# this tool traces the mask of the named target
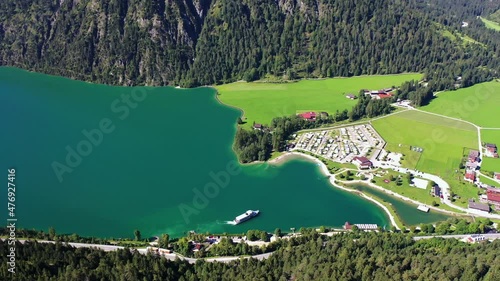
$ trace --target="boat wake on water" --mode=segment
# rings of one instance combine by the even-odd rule
[[[234,221],[226,221],[226,224],[231,225],[236,225],[236,222]]]

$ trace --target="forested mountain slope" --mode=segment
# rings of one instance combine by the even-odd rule
[[[492,69],[498,65],[492,55],[498,50],[490,46],[463,46],[443,36],[435,27],[435,18],[430,17],[423,1],[377,0],[139,0],[81,0],[77,1],[43,0],[6,0],[0,2],[0,65],[12,65],[28,69],[102,83],[129,85],[140,84],[158,85],[177,84],[192,86],[228,82],[241,79],[252,80],[269,75],[290,79],[301,77],[325,77],[396,73],[413,71],[434,73],[435,68],[443,64],[458,63],[458,72],[466,65],[470,68]],[[470,8],[464,8],[462,14],[475,14],[478,8],[470,4]],[[446,1],[436,1],[440,8],[444,10]],[[482,8],[484,0],[471,0]],[[490,10],[494,10],[494,4],[487,4]]]
[[[51,0],[6,0],[0,2],[0,61],[4,64],[91,81],[116,84],[162,84],[167,82],[180,80],[182,74],[186,73],[194,57],[194,48],[211,0],[162,1],[158,0],[93,0],[69,1]]]
[[[500,280],[500,244],[498,240],[492,243],[471,245],[452,239],[436,239],[414,242],[409,235],[401,234],[383,234],[369,233],[358,236],[350,234],[341,234],[328,238],[314,233],[287,240],[282,240],[283,246],[268,259],[261,261],[244,259],[226,264],[222,263],[199,262],[193,265],[179,260],[173,262],[151,255],[132,254],[127,250],[108,252],[85,248],[76,249],[59,244],[16,244],[16,274],[7,273],[7,242],[0,242],[0,280],[6,280],[131,280],[232,280],[360,280],[378,281],[399,280],[476,280],[493,281]]]

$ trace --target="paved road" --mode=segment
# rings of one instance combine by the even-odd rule
[[[425,236],[417,236],[412,238],[417,241],[419,241],[417,240],[436,238],[437,237],[449,239],[449,238],[462,239],[467,237],[471,235],[472,234],[466,234],[462,235],[445,235]],[[482,236],[483,236],[490,240],[500,239],[500,233],[496,233],[498,234],[482,234]]]
[[[228,262],[236,260],[243,259],[254,258],[260,260],[266,259],[271,256],[273,252],[263,254],[251,256],[241,256],[243,257],[235,256],[223,257],[205,258],[204,260],[208,262]],[[94,248],[109,252],[110,251],[115,251],[119,249],[125,249],[125,247],[121,246],[95,244],[77,243],[70,242],[66,243],[76,248],[86,247],[87,248]],[[166,254],[162,255],[167,259],[172,261],[178,258],[186,261],[192,264],[196,263],[200,259],[184,257],[177,254],[173,253],[171,254]],[[143,249],[136,249],[138,253],[142,254],[146,254],[148,253],[147,249],[141,248]],[[37,240],[38,243],[56,243],[53,241]],[[28,240],[16,240],[16,244],[17,242],[24,243]],[[7,239],[2,239],[3,241]]]

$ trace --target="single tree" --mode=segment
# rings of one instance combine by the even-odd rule
[[[159,247],[162,248],[168,248],[169,242],[169,234],[162,234],[162,235],[159,242]]]
[[[274,234],[277,238],[281,237],[282,233],[280,228],[276,228],[274,232]]]
[[[56,236],[56,232],[54,228],[52,227],[50,227],[49,230],[49,239],[54,240]]]
[[[135,241],[140,241],[141,239],[141,235],[140,231],[136,229],[134,232]]]

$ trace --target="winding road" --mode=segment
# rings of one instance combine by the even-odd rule
[[[186,261],[191,264],[195,263],[199,260],[203,260],[207,262],[230,262],[235,260],[253,258],[260,260],[267,259],[274,253],[272,252],[267,253],[251,256],[237,256],[219,257],[205,258],[201,259],[184,257],[184,256],[175,253],[169,254],[163,254],[162,256],[169,260],[173,261],[177,259]],[[125,249],[125,247],[121,246],[106,245],[68,242],[69,243],[62,243],[77,248],[93,248],[105,251],[107,252],[112,251],[116,251],[120,249]],[[136,251],[141,254],[147,254],[148,250],[144,248],[138,249],[131,249]],[[54,244],[55,241],[40,240],[36,240],[39,243],[50,243]],[[24,243],[27,241],[35,241],[35,240],[16,240],[16,243]],[[7,239],[2,239],[0,240],[4,241]]]

